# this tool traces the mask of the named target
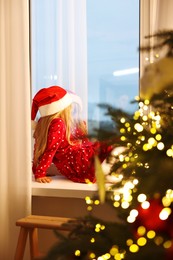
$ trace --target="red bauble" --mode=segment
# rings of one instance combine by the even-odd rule
[[[173,227],[173,218],[172,214],[165,220],[161,220],[159,217],[159,215],[163,208],[164,208],[160,199],[153,199],[149,201],[150,204],[149,208],[145,209],[142,208],[141,205],[137,208],[139,214],[138,215],[135,222],[135,229],[140,226],[144,226],[147,230],[153,230],[160,233],[165,233],[165,234],[170,236],[170,233],[173,228],[171,228],[172,225]]]

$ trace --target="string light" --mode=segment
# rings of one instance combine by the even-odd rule
[[[164,248],[167,249],[171,248],[172,244],[173,243],[169,240],[168,240],[164,242],[163,245]]]
[[[145,237],[141,237],[137,240],[137,244],[140,246],[145,246],[147,242],[147,239]]]
[[[146,201],[147,197],[145,194],[139,194],[137,198],[138,201],[142,203],[142,202]]]
[[[122,117],[120,120],[121,123],[125,123],[126,122],[125,118]]]
[[[163,142],[159,142],[157,145],[158,150],[163,150],[164,148],[164,143]]]
[[[141,124],[137,123],[134,125],[134,127],[137,131],[138,132],[142,132],[143,130],[143,126]]]
[[[166,152],[167,156],[169,157],[173,157],[173,150],[172,149],[168,149]]]
[[[167,208],[163,208],[160,213],[159,216],[160,219],[162,220],[166,220],[169,216],[171,213],[172,212],[170,208],[166,207]]]
[[[150,239],[152,239],[156,236],[156,232],[153,230],[149,230],[147,233],[147,237]]]
[[[91,238],[90,242],[93,243],[95,242],[95,238]]]
[[[143,226],[139,226],[137,230],[137,232],[139,236],[143,236],[146,232],[146,228]]]
[[[133,244],[129,247],[129,251],[133,253],[135,253],[139,251],[139,246],[135,244]]]
[[[81,254],[80,250],[76,250],[75,252],[75,256],[80,256]]]
[[[163,238],[160,236],[156,236],[154,240],[155,244],[157,245],[161,245],[163,242]]]
[[[95,253],[91,252],[89,255],[90,259],[95,259],[96,256]]]

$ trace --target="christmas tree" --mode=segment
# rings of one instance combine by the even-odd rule
[[[107,140],[115,148],[107,159],[111,166],[109,175],[113,177],[118,175],[122,176],[117,183],[107,186],[104,182],[104,174],[100,163],[96,157],[96,173],[99,189],[97,198],[86,198],[86,204],[90,208],[99,203],[109,203],[117,213],[119,221],[113,222],[106,222],[92,216],[92,211],[89,211],[87,216],[68,223],[74,227],[67,237],[57,233],[58,237],[61,241],[51,249],[46,259],[96,259],[100,260],[111,259],[119,260],[123,259],[132,260],[147,260],[145,259],[169,260],[173,259],[173,144],[173,31],[162,31],[147,37],[157,37],[157,45],[142,47],[140,51],[166,51],[165,55],[155,61],[150,62],[145,69],[141,81],[141,89],[140,96],[133,101],[138,103],[138,109],[134,114],[130,114],[124,111],[108,105],[102,105],[113,122],[114,130],[103,129],[97,130],[97,138],[101,140]],[[116,147],[122,147],[122,153],[117,153]]]

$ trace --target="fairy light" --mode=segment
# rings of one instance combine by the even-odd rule
[[[101,225],[100,229],[103,230],[105,229],[105,226],[103,225]]]
[[[133,244],[133,240],[132,239],[128,239],[126,242],[127,246],[131,246]]]
[[[126,139],[126,137],[124,136],[122,136],[120,137],[121,141],[125,141]]]
[[[125,158],[126,163],[127,162],[131,161],[130,160],[130,159],[127,155]]]
[[[143,226],[139,226],[137,230],[137,232],[139,236],[143,236],[146,232],[146,228]]]
[[[149,230],[147,233],[147,237],[150,239],[152,239],[156,236],[156,232],[153,230]]]
[[[101,223],[97,223],[95,227],[95,232],[98,232],[96,233],[100,232],[100,231],[105,229],[105,226],[100,224]]]
[[[135,209],[134,209],[130,211],[130,215],[128,216],[127,220],[129,223],[133,223],[136,219],[136,218],[138,215],[138,211]]]
[[[150,101],[146,99],[145,101],[144,99],[144,104],[147,105],[151,104],[150,103]]]
[[[136,142],[137,145],[141,144],[141,142],[142,141],[138,140]]]
[[[143,108],[140,108],[139,111],[141,117],[142,117],[144,113]]]
[[[147,197],[145,194],[139,194],[137,198],[137,200],[141,203],[145,201],[146,201]]]
[[[163,243],[163,247],[166,249],[168,249],[172,246],[172,242],[169,240],[168,240]]]
[[[92,206],[88,206],[87,209],[87,211],[92,211],[93,207],[92,209]]]
[[[111,258],[111,255],[108,253],[107,253],[103,255],[98,257],[97,260],[107,260]]]
[[[140,108],[143,108],[144,104],[143,102],[139,102],[139,104],[138,104]]]
[[[91,252],[89,255],[90,259],[95,259],[96,256],[95,253]]]
[[[138,158],[138,154],[136,152],[134,155],[135,160],[136,159]]]
[[[155,112],[153,111],[152,110],[149,114],[149,118],[154,119],[155,115]]]
[[[113,206],[117,208],[120,206],[120,202],[117,201],[113,203]]]
[[[144,111],[147,111],[148,110],[148,106],[146,105],[144,105],[143,108]]]
[[[133,183],[134,187],[135,186],[139,183],[138,179],[134,179],[132,183]]]
[[[122,162],[124,161],[124,155],[119,155],[119,161]]]
[[[145,136],[139,136],[139,137],[141,141],[145,141]]]
[[[161,118],[160,115],[156,115],[154,118],[155,120],[159,122]]]
[[[130,205],[129,202],[125,201],[124,200],[121,204],[121,206],[123,209],[127,209]]]
[[[165,207],[169,207],[173,201],[173,190],[172,189],[168,189],[166,192],[166,195],[162,198],[162,202]]]
[[[147,121],[148,120],[148,116],[144,115],[142,118],[143,121]]]
[[[123,116],[120,120],[121,123],[125,123],[126,121],[124,117]]]
[[[148,151],[149,150],[148,145],[149,144],[144,144],[142,148],[144,151]]]
[[[138,100],[139,102],[140,98],[139,96],[135,96],[134,98],[137,102]]]
[[[125,255],[126,254],[121,253],[117,253],[114,257],[115,260],[119,260],[124,259]]]
[[[127,217],[127,222],[130,223],[134,223],[136,219],[134,216],[130,215]]]
[[[143,130],[143,126],[141,124],[137,123],[134,125],[134,127],[137,131],[138,132],[142,132]]]
[[[80,256],[81,254],[80,250],[76,250],[75,252],[75,256]]]
[[[159,216],[160,219],[162,220],[166,220],[169,216],[171,213],[172,212],[170,208],[166,207],[167,208],[163,208],[160,213]]]
[[[113,256],[117,254],[119,251],[117,247],[115,246],[113,246],[110,250],[110,254]]]
[[[163,150],[164,148],[164,143],[163,142],[159,142],[157,145],[157,149],[159,150]]]
[[[95,243],[95,238],[91,238],[90,242],[93,243]]]
[[[157,134],[155,137],[156,140],[159,141],[163,138],[162,137],[160,134]]]
[[[100,203],[100,201],[99,200],[95,200],[94,203],[95,205],[99,205]]]
[[[93,204],[93,200],[90,200],[92,199],[88,196],[85,197],[86,204],[91,205],[89,204]]]
[[[115,194],[114,196],[114,200],[117,201],[121,200],[120,199],[120,195],[119,194]]]
[[[120,133],[124,134],[126,131],[124,128],[122,128],[118,131],[120,131]]]
[[[172,202],[171,199],[166,196],[165,195],[162,199],[162,203],[164,206],[165,207],[169,207]]]
[[[144,201],[143,203],[142,201],[141,207],[144,209],[148,209],[150,207],[150,203],[148,201]]]
[[[127,121],[125,124],[126,129],[127,128],[131,126],[130,125]]]
[[[161,118],[159,114],[158,114],[152,118],[153,120],[153,126],[157,127],[155,128],[160,128],[161,127],[160,122]]]
[[[157,140],[156,142],[155,138],[151,137],[148,139],[148,144],[152,146],[156,146],[157,144]]]
[[[152,127],[151,128],[150,130],[151,134],[156,134],[157,131],[156,128]]]
[[[160,245],[163,243],[163,238],[160,236],[156,236],[154,240],[155,244],[159,246]]]
[[[135,119],[133,120],[138,120],[139,116],[140,118],[140,113],[139,110],[135,112],[133,118]]]
[[[137,244],[140,246],[145,246],[147,242],[147,239],[145,237],[141,237],[137,240]]]
[[[173,157],[173,150],[172,149],[168,149],[166,152],[167,156],[169,157]]]
[[[139,250],[139,246],[135,244],[133,244],[129,247],[129,251],[133,253],[137,253]]]

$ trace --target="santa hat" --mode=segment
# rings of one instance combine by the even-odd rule
[[[35,128],[36,123],[35,119],[38,111],[40,112],[41,117],[52,115],[63,110],[67,107],[74,102],[79,104],[81,108],[82,107],[82,103],[80,97],[76,95],[76,94],[72,92],[68,92],[68,91],[58,86],[52,86],[50,87],[41,89],[41,90],[37,92],[33,99],[32,105],[31,116],[32,124],[32,128]]]

